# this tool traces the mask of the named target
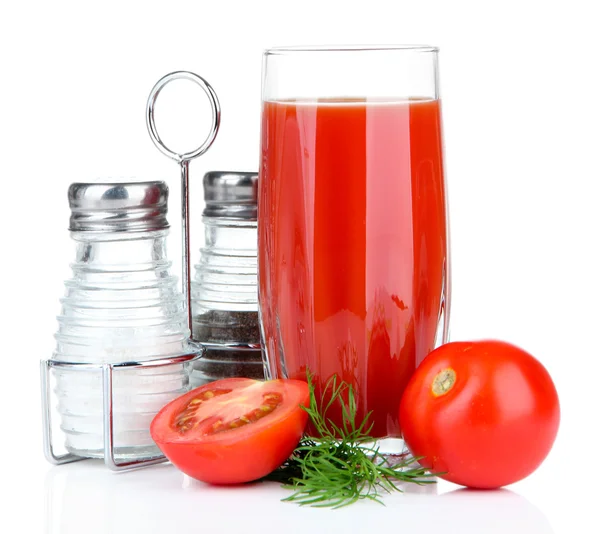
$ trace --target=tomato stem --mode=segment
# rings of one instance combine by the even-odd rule
[[[437,397],[447,394],[453,387],[455,383],[456,379],[456,372],[451,368],[446,368],[438,373],[435,377],[432,384],[432,391],[433,395]]]

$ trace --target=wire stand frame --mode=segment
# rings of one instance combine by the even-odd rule
[[[58,465],[88,459],[88,458],[71,453],[56,455],[54,449],[52,433],[52,412],[50,378],[52,368],[102,372],[104,455],[104,464],[113,471],[125,471],[156,464],[166,462],[167,458],[160,454],[155,457],[118,462],[115,457],[114,434],[113,383],[113,370],[125,370],[165,366],[191,363],[202,356],[204,350],[200,349],[195,352],[178,356],[156,360],[132,362],[97,364],[65,362],[51,359],[41,361],[41,388],[43,412],[43,444],[45,457],[51,464]]]

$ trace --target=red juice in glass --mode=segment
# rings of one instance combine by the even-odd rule
[[[262,132],[262,163],[259,184],[259,289],[264,339],[272,375],[305,379],[307,367],[314,375],[318,394],[328,379],[334,374],[354,387],[360,421],[371,411],[372,437],[399,437],[398,408],[402,392],[416,367],[435,346],[442,313],[447,262],[446,215],[440,123],[440,104],[438,100],[371,101],[330,99],[315,101],[270,101],[264,102]],[[336,424],[340,424],[340,413],[330,415]]]

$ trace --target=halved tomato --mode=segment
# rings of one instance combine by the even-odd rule
[[[261,478],[279,467],[291,454],[301,438],[307,422],[308,414],[299,406],[308,405],[309,393],[307,383],[297,380],[285,380],[259,381],[243,378],[230,378],[216,381],[193,390],[167,404],[153,419],[150,429],[152,438],[168,459],[185,474],[202,481],[215,484],[231,484],[247,482]]]

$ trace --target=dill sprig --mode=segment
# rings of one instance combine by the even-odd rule
[[[375,444],[373,438],[369,436],[372,427],[369,423],[370,411],[360,424],[356,423],[357,405],[352,385],[339,380],[335,374],[327,383],[318,404],[312,375],[307,371],[310,398],[308,407],[302,407],[307,413],[317,435],[304,437],[294,451],[291,457],[278,469],[269,475],[266,479],[282,482],[286,488],[291,489],[293,494],[282,500],[310,506],[339,508],[364,499],[370,499],[381,504],[380,491],[388,493],[402,490],[397,484],[401,482],[412,482],[420,485],[435,483],[434,475],[416,463],[420,459],[405,455],[391,465]],[[336,425],[326,415],[336,403],[341,408],[342,420],[341,426]]]

